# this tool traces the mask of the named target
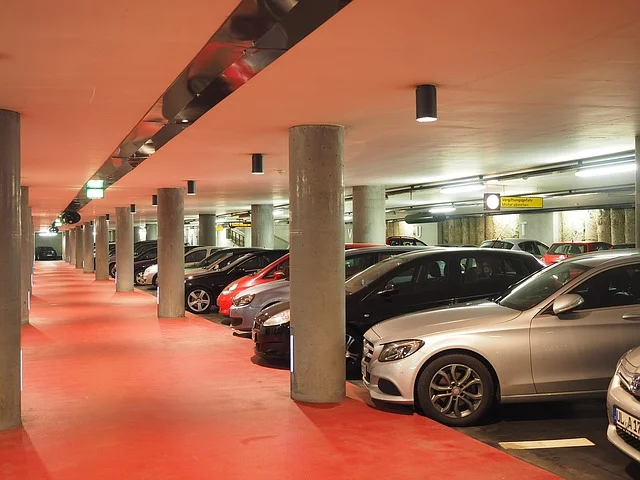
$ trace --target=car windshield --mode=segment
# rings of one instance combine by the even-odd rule
[[[251,254],[251,252],[244,252],[242,253],[234,252],[220,259],[206,268],[210,271],[217,271],[229,268],[236,265],[239,261],[245,258]]]
[[[494,300],[500,305],[517,310],[524,311],[533,307],[543,301],[573,279],[582,275],[596,266],[582,262],[561,262],[537,272],[515,286],[502,296]]]
[[[346,293],[351,294],[355,293],[364,288],[388,272],[400,265],[406,263],[409,259],[399,256],[391,257],[373,265],[348,279],[345,284]]]
[[[559,255],[564,255],[577,254],[584,253],[586,246],[583,244],[555,244],[550,247],[548,254]]]
[[[230,255],[232,255],[232,252],[227,251],[217,252],[213,253],[195,265],[198,268],[203,268],[207,267],[212,264],[217,262],[221,259],[225,258]]]

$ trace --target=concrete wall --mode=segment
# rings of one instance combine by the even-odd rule
[[[521,232],[524,231],[522,238],[527,238],[537,240],[547,245],[551,245],[554,241],[554,228],[553,213],[532,213],[528,214],[519,214],[519,222],[521,226]]]

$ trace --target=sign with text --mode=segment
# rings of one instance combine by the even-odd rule
[[[543,208],[543,197],[518,197],[500,196],[500,204],[501,208]]]

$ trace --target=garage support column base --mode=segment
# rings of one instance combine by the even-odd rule
[[[290,305],[292,348],[291,399],[302,402],[331,404],[343,401],[346,395],[345,346],[344,239],[343,127],[331,125],[308,125],[292,127],[289,131],[289,176],[291,221],[290,228],[290,276],[291,280]]]
[[[180,318],[185,316],[184,259],[184,190],[180,188],[162,188],[157,190],[158,196],[157,216],[158,221],[158,318]]]
[[[385,186],[353,186],[353,243],[377,243],[384,244],[386,239]]]
[[[130,211],[130,207],[116,207],[116,292],[133,292],[134,288],[133,255],[133,219]]]

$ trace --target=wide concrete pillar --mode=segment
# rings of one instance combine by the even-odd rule
[[[21,226],[21,276],[21,323],[25,324],[29,323],[29,303],[30,299],[33,261],[33,257],[30,253],[31,245],[31,218],[29,204],[29,187],[22,186],[21,189],[21,209],[20,207],[21,216],[20,220]]]
[[[353,189],[353,243],[379,243],[384,244],[386,239],[385,186],[355,186]]]
[[[83,233],[82,226],[76,226],[75,229],[76,234],[75,237],[75,243],[76,247],[75,252],[75,267],[79,269],[83,267],[84,254],[83,239]]]
[[[0,215],[3,220],[3,226],[0,230],[0,266],[0,322],[0,430],[5,430],[21,425],[21,380],[20,347],[21,329],[20,325],[21,313],[21,298],[22,282],[16,280],[21,278],[21,234],[20,141],[20,115],[16,112],[0,109]]]
[[[216,227],[216,214],[199,214],[199,235],[198,244],[202,246],[216,246],[217,242],[216,241],[217,236]]]
[[[255,204],[251,206],[251,245],[255,247],[274,248],[274,229],[273,206],[272,204]]]
[[[635,193],[635,244],[637,248],[640,248],[640,135],[635,137],[635,156],[636,170]]]
[[[343,161],[344,127],[331,125],[306,125],[289,128],[290,245],[290,274],[291,280],[290,307],[292,346],[291,396],[294,400],[315,403],[332,403],[345,400],[345,304],[344,281],[344,200]]]
[[[133,255],[133,219],[130,211],[130,207],[116,207],[116,292],[132,292],[134,288]]]
[[[90,222],[85,222],[83,226],[83,273],[94,273],[94,250],[93,227]]]
[[[158,225],[156,224],[146,224],[145,229],[146,227],[146,240],[157,240],[158,238]]]
[[[95,280],[109,280],[108,267],[108,260],[109,256],[108,249],[108,229],[106,216],[98,216],[95,221],[96,238],[95,239]]]
[[[159,188],[158,193],[158,204],[157,208],[158,222],[158,318],[175,318],[184,317],[185,292],[184,287],[184,190],[180,188]]]

